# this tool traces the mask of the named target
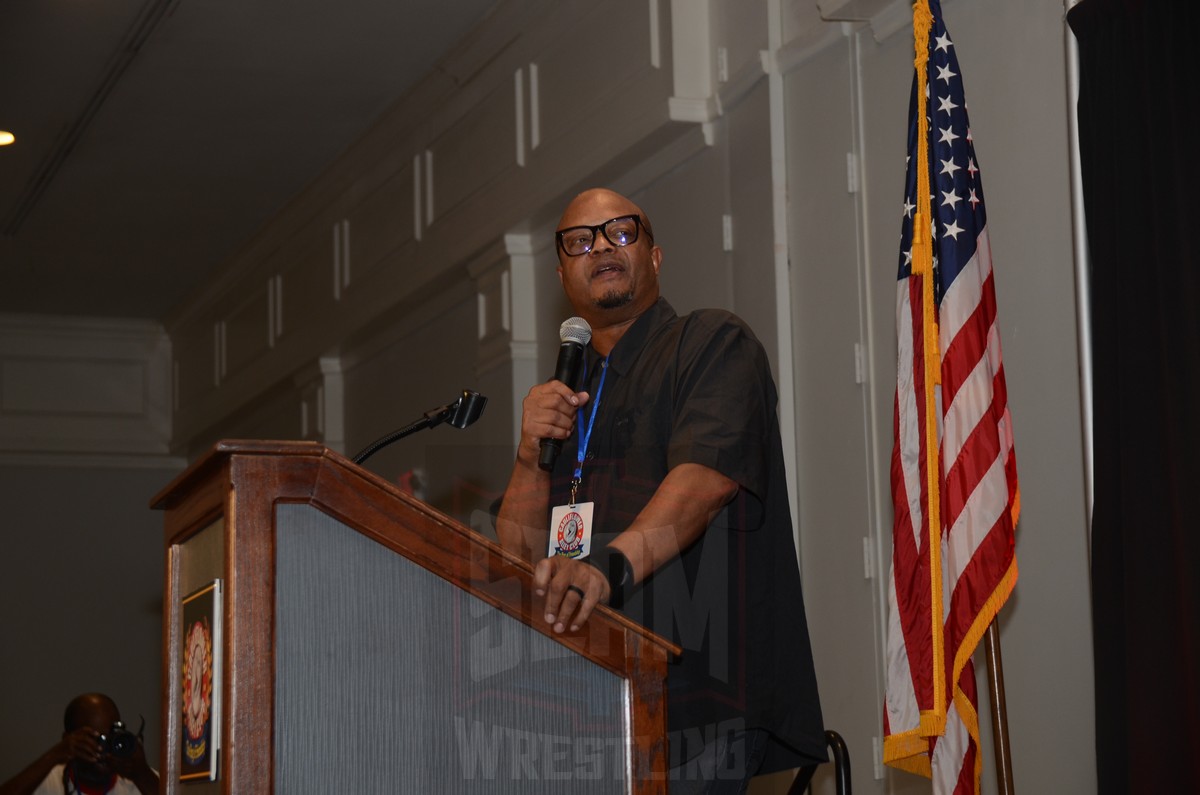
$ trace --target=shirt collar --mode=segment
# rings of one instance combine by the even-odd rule
[[[660,296],[654,304],[640,316],[636,320],[622,336],[608,356],[608,366],[616,371],[618,375],[625,375],[632,367],[643,350],[645,343],[655,331],[677,317],[676,312],[666,299]],[[590,355],[589,368],[601,357],[589,346]]]

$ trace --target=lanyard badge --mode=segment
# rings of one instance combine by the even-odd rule
[[[554,506],[551,513],[548,556],[559,555],[576,559],[586,558],[591,550],[593,502],[577,503],[576,498],[582,479],[582,470],[600,402],[607,372],[607,358],[601,362],[602,371],[597,389],[592,401],[591,410],[585,429],[583,421],[583,409],[579,410],[577,425],[580,437],[577,454],[577,461],[570,488],[569,502],[565,505]]]

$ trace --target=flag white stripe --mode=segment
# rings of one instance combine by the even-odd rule
[[[918,550],[926,546],[921,531],[924,515],[921,494],[920,461],[921,435],[916,391],[913,384],[914,343],[911,306],[908,280],[898,282],[897,301],[897,414],[898,430],[896,443],[900,450],[902,482],[894,486],[905,493],[895,496],[908,506],[914,543]],[[889,567],[887,655],[887,685],[885,706],[892,735],[916,730],[920,724],[920,713],[898,605],[893,562]]]
[[[970,736],[953,701],[948,706],[945,735],[937,739],[932,755],[932,775],[933,783],[932,792],[937,793],[952,793],[956,787],[970,742]]]
[[[888,713],[888,721],[892,734],[899,734],[916,729],[920,721],[920,711],[912,681],[911,669],[900,622],[900,614],[896,599],[894,568],[889,568],[889,581],[891,585],[888,591],[889,613],[886,690],[885,707]]]
[[[946,593],[950,594],[974,555],[980,543],[988,534],[1007,507],[1008,492],[1007,479],[1001,457],[997,457],[972,492],[957,520],[948,534],[943,564],[948,580]],[[947,613],[951,601],[947,598],[945,606]]]
[[[990,274],[992,269],[988,231],[986,224],[977,237],[975,253],[963,267],[943,296],[939,309],[939,345],[943,355],[949,348],[950,342],[956,337],[981,301],[982,286]]]
[[[1012,427],[1011,413],[1006,405],[1004,413],[998,425],[1001,447],[1001,454],[1006,463],[1014,446],[1014,439]]]
[[[921,498],[920,462],[921,448],[921,431],[918,419],[917,393],[912,384],[913,373],[912,368],[914,344],[911,320],[911,306],[907,281],[901,281],[898,291],[897,324],[898,348],[897,388],[898,404],[898,438],[896,443],[900,446],[905,495],[909,509],[915,543],[918,549],[923,548],[924,542],[921,536],[924,514]]]
[[[994,375],[996,371],[995,358],[999,353],[997,328],[995,323],[989,328],[987,349],[961,384],[943,420],[943,455],[947,471],[962,453],[963,446],[980,422],[984,420],[991,408]],[[995,357],[991,354],[995,346]]]

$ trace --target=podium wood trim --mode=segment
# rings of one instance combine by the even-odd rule
[[[164,511],[165,577],[163,679],[164,685],[161,769],[165,792],[179,792],[180,699],[178,649],[181,641],[180,610],[181,590],[180,545],[221,518],[224,522],[224,640],[219,789],[220,793],[274,793],[274,690],[275,510],[278,503],[310,504],[350,527],[629,682],[630,793],[666,793],[666,664],[681,649],[606,607],[599,607],[580,632],[555,635],[543,619],[544,600],[532,594],[532,566],[498,545],[318,443],[227,440],[217,444],[155,497],[151,506]],[[521,583],[521,598],[512,597],[513,578]]]

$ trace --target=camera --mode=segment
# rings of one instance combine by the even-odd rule
[[[114,722],[108,732],[100,736],[100,742],[104,752],[109,755],[120,758],[127,758],[133,755],[144,730],[144,716],[141,727],[136,735],[128,730],[120,720]]]

